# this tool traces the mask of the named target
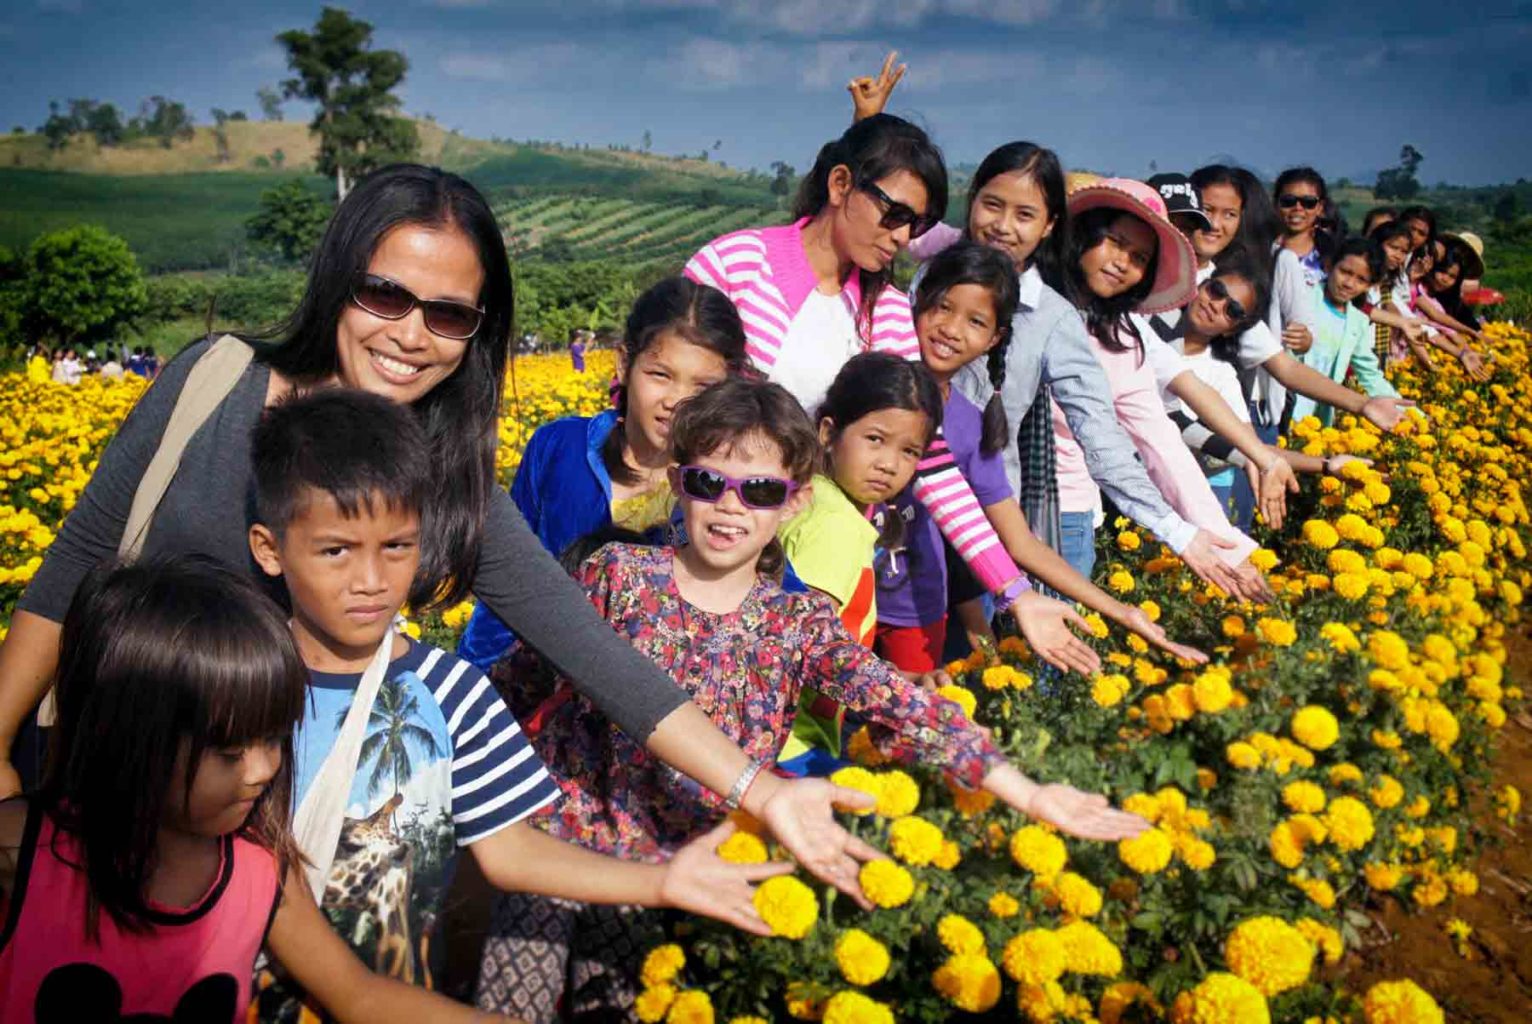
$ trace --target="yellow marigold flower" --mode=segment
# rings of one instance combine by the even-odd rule
[[[847,745],[846,756],[858,765],[876,767],[886,763],[887,759],[876,747],[868,729],[865,725],[858,728],[852,735]]]
[[[996,665],[985,669],[981,676],[981,684],[987,689],[993,691],[1003,690],[1012,686],[1013,680],[1018,671],[1009,665]]]
[[[1068,972],[1108,977],[1114,977],[1122,973],[1123,963],[1120,951],[1098,928],[1082,919],[1069,923],[1056,930],[1055,934],[1064,947]]]
[[[1521,808],[1522,799],[1519,790],[1513,785],[1507,784],[1497,791],[1496,796],[1497,814],[1508,823],[1514,824]]]
[[[937,826],[919,817],[909,816],[895,820],[889,827],[889,846],[894,855],[902,861],[913,866],[927,866],[938,856],[945,837]]]
[[[1176,1024],[1270,1024],[1270,1013],[1266,998],[1256,987],[1234,974],[1222,972],[1209,973],[1194,989],[1179,994],[1172,1008],[1171,1019]]]
[[[987,957],[977,954],[958,954],[951,957],[932,974],[932,986],[954,1006],[966,1012],[979,1013],[988,1011],[998,1002],[1001,992],[1001,982],[997,968]]]
[[[1177,854],[1188,867],[1197,871],[1205,871],[1216,862],[1216,851],[1212,844],[1184,833],[1175,836],[1175,845]]]
[[[894,1014],[888,1006],[854,990],[846,990],[833,995],[825,1005],[822,1019],[825,1024],[894,1024]]]
[[[1282,791],[1282,799],[1285,806],[1293,812],[1316,813],[1322,810],[1326,803],[1326,796],[1322,787],[1310,781],[1295,781],[1286,785]]]
[[[1134,588],[1135,582],[1131,574],[1122,570],[1116,570],[1109,574],[1106,585],[1113,591],[1120,594],[1131,592]]]
[[[758,837],[747,832],[737,831],[716,848],[718,856],[726,862],[738,864],[757,864],[766,862],[768,858],[768,851],[763,841]]]
[[[771,1024],[766,1019],[752,1015],[735,1016],[729,1020],[728,1024]]]
[[[652,988],[671,982],[685,965],[685,956],[680,946],[672,943],[668,943],[652,949],[644,959],[640,973],[640,980],[645,987]]]
[[[1305,841],[1302,835],[1295,829],[1290,821],[1282,821],[1273,827],[1268,839],[1268,847],[1271,857],[1280,865],[1287,868],[1296,868],[1302,861],[1305,849]]]
[[[1253,985],[1268,998],[1304,984],[1308,980],[1315,955],[1314,945],[1296,928],[1281,919],[1271,916],[1260,916],[1245,920],[1235,927],[1226,940],[1224,951],[1226,962],[1235,974]]]
[[[1137,533],[1129,531],[1125,531],[1118,534],[1116,542],[1119,549],[1126,552],[1137,551],[1141,546],[1141,539]]]
[[[945,840],[932,862],[933,866],[943,870],[951,870],[957,867],[961,860],[961,849],[955,841]]]
[[[804,982],[793,982],[788,985],[784,996],[784,1000],[789,1016],[797,1020],[808,1021],[818,1021],[822,1019],[825,1009],[825,990],[818,986]]]
[[[1164,704],[1166,711],[1172,720],[1180,722],[1190,720],[1196,712],[1195,690],[1187,684],[1176,684],[1168,689],[1164,695]]]
[[[1119,673],[1112,673],[1096,677],[1092,685],[1092,698],[1100,707],[1114,707],[1125,698],[1131,687],[1131,683],[1126,676]]]
[[[1312,519],[1305,522],[1302,527],[1301,532],[1304,542],[1313,547],[1323,550],[1328,550],[1335,547],[1339,540],[1337,532],[1328,522]]]
[[[1323,955],[1325,964],[1333,964],[1339,961],[1344,952],[1344,939],[1336,929],[1311,918],[1303,918],[1296,923],[1297,928]]]
[[[1061,976],[1069,965],[1067,948],[1056,932],[1035,927],[1010,939],[1002,954],[1002,964],[1008,976],[1023,985],[1042,985]]]
[[[881,788],[879,777],[866,769],[858,766],[850,766],[834,772],[829,778],[832,783],[869,794],[876,799],[880,796]],[[863,810],[857,810],[852,813],[861,815],[873,814],[873,808]]]
[[[1335,593],[1346,600],[1359,600],[1367,594],[1370,586],[1369,578],[1365,575],[1349,573],[1338,573],[1333,578],[1332,584]]]
[[[1196,771],[1196,778],[1199,789],[1205,791],[1213,789],[1216,785],[1218,781],[1218,776],[1216,772],[1209,768],[1205,767],[1198,767]]]
[[[1334,744],[1339,737],[1339,723],[1331,712],[1319,705],[1308,705],[1298,710],[1291,719],[1290,728],[1293,738],[1311,750],[1320,751],[1327,749]]]
[[[1374,822],[1371,813],[1363,802],[1351,796],[1341,796],[1332,801],[1324,817],[1324,822],[1331,843],[1348,852],[1359,850],[1372,840],[1375,830]]]
[[[665,1015],[676,997],[676,989],[667,983],[647,988],[636,997],[634,1009],[637,1017],[644,1024],[656,1024],[665,1019]]]
[[[791,875],[767,879],[757,887],[753,899],[756,910],[775,935],[795,939],[802,939],[813,927],[819,911],[818,901],[812,889]]]
[[[1010,894],[1003,892],[996,892],[988,899],[987,908],[990,914],[997,918],[1004,919],[1016,916],[1020,910],[1020,903]]]
[[[1056,981],[1050,981],[1040,985],[1019,985],[1017,996],[1018,1008],[1025,1017],[1036,1024],[1053,1021],[1068,1012],[1071,1000]]]
[[[1246,631],[1246,625],[1244,619],[1237,615],[1229,615],[1222,618],[1221,629],[1225,637],[1236,639],[1244,635]]]
[[[973,720],[977,709],[977,697],[965,687],[954,684],[948,684],[937,689],[936,695],[959,705],[968,719]]]
[[[1058,836],[1037,825],[1025,825],[1011,837],[1009,848],[1012,859],[1020,867],[1045,880],[1050,880],[1063,869],[1067,861],[1067,851],[1063,842]]]
[[[1455,869],[1447,873],[1446,879],[1453,892],[1460,896],[1474,896],[1479,890],[1479,880],[1476,874],[1465,869]]]
[[[1415,819],[1423,818],[1429,813],[1431,806],[1431,800],[1423,794],[1418,794],[1405,809],[1405,814],[1409,817]]]
[[[1066,871],[1061,873],[1053,882],[1053,891],[1059,900],[1060,906],[1067,914],[1082,918],[1093,917],[1101,911],[1103,904],[1103,898],[1099,889],[1083,877],[1075,873]]]
[[[1363,866],[1363,873],[1369,886],[1376,890],[1384,892],[1393,890],[1403,878],[1403,869],[1396,864],[1377,862],[1370,862]]]
[[[1431,871],[1420,878],[1419,883],[1410,891],[1411,899],[1419,906],[1428,908],[1440,905],[1447,897],[1449,890],[1447,880]]]
[[[1443,1024],[1445,1018],[1438,1004],[1427,992],[1410,980],[1378,982],[1368,990],[1363,1001],[1366,1024]]]
[[[1296,640],[1297,635],[1296,630],[1292,623],[1279,619],[1264,617],[1258,620],[1256,624],[1256,631],[1262,640],[1274,646],[1285,647],[1292,645]]]
[[[937,926],[937,937],[950,954],[982,954],[986,952],[985,938],[978,927],[966,918],[957,914],[947,914],[942,917]]]
[[[1320,627],[1320,636],[1328,642],[1330,646],[1336,653],[1345,654],[1360,650],[1360,642],[1354,632],[1344,624],[1335,622],[1329,622]]]
[[[1403,800],[1404,790],[1398,780],[1389,775],[1385,774],[1379,777],[1369,791],[1369,796],[1375,806],[1381,809],[1389,809],[1395,807]]]
[[[1249,558],[1250,563],[1257,569],[1264,573],[1268,572],[1281,562],[1276,553],[1269,549],[1262,547],[1252,552]]]
[[[1163,870],[1168,865],[1174,849],[1170,836],[1159,827],[1146,830],[1135,837],[1118,842],[1118,858],[1129,868],[1141,874],[1153,874]]]
[[[1261,753],[1250,743],[1237,741],[1226,746],[1226,757],[1231,766],[1238,769],[1251,770],[1259,768],[1261,761]]]
[[[874,984],[885,976],[890,965],[890,955],[884,944],[861,929],[852,928],[842,933],[834,946],[834,954],[838,968],[845,979],[852,984],[862,986]]]
[[[901,906],[910,899],[914,891],[914,880],[906,869],[889,860],[876,860],[865,863],[859,872],[859,882],[868,899],[879,907],[890,908]]]
[[[1378,630],[1369,635],[1367,643],[1368,653],[1372,660],[1383,668],[1397,671],[1409,667],[1409,648],[1405,640],[1396,633],[1386,630]]]
[[[1381,749],[1388,750],[1398,749],[1402,745],[1402,741],[1398,734],[1392,731],[1372,730],[1371,737],[1373,743]]]
[[[996,798],[988,792],[980,789],[969,789],[948,781],[948,791],[955,806],[964,817],[973,817],[988,811],[994,803]]]
[[[1447,751],[1457,740],[1460,734],[1460,726],[1458,720],[1444,704],[1434,703],[1428,710],[1426,716],[1426,730],[1437,749],[1443,752]]]
[[[1162,610],[1159,604],[1152,600],[1139,601],[1139,607],[1145,614],[1151,622],[1158,622],[1162,614]],[[1137,638],[1137,634],[1132,634],[1132,637]]]
[[[1291,880],[1293,884],[1303,891],[1308,898],[1317,905],[1326,910],[1333,908],[1336,897],[1332,886],[1328,881],[1320,879],[1302,879],[1296,878]]]
[[[1326,567],[1332,573],[1364,573],[1367,567],[1365,558],[1357,552],[1346,549],[1337,548],[1330,551],[1326,559]],[[1347,516],[1342,519],[1350,518],[1360,522],[1359,517]]]
[[[715,1018],[714,1009],[707,993],[701,990],[693,989],[679,992],[672,1002],[665,1019],[667,1024],[713,1024]]]
[[[1400,564],[1404,571],[1421,580],[1428,580],[1432,576],[1434,567],[1430,558],[1420,553],[1411,552],[1405,554]]]
[[[1332,767],[1329,772],[1329,780],[1332,786],[1340,786],[1345,784],[1361,782],[1364,777],[1359,767],[1349,762],[1345,762]]]
[[[1156,1016],[1161,1014],[1162,1008],[1148,987],[1138,982],[1125,981],[1110,984],[1103,993],[1098,1008],[1098,1016],[1101,1024],[1122,1024],[1125,1012],[1136,1004],[1143,1004]]]
[[[889,818],[899,818],[912,814],[919,804],[920,794],[919,787],[909,775],[901,771],[893,770],[878,775],[877,814]]]
[[[1154,795],[1145,793],[1136,793],[1129,796],[1122,801],[1122,809],[1130,813],[1138,815],[1151,823],[1158,822],[1161,812],[1160,803]]]

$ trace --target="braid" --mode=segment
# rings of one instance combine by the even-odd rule
[[[1007,356],[1011,335],[1010,325],[1003,326],[1001,339],[987,354],[987,373],[993,392],[983,412],[983,426],[981,444],[981,452],[986,455],[992,455],[1004,449],[1010,440],[1010,433],[1001,393],[1006,378]]]

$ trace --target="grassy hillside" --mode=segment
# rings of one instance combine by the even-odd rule
[[[554,194],[499,203],[494,210],[505,230],[508,245],[513,255],[529,254],[549,245],[561,246],[572,259],[615,259],[625,262],[680,262],[716,235],[748,226],[781,222],[787,215],[772,205],[730,205],[700,201],[655,201]]]

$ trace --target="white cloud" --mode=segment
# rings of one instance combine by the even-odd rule
[[[602,52],[596,48],[576,43],[549,43],[506,50],[486,51],[462,50],[445,53],[438,61],[438,67],[442,74],[451,79],[515,84],[532,86],[556,84],[558,74],[574,69],[600,66],[610,63],[611,54]]]

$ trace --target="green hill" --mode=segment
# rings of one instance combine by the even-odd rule
[[[228,159],[220,163],[212,129],[199,128],[193,138],[167,149],[150,140],[104,149],[87,137],[74,138],[62,150],[50,151],[41,136],[22,134],[0,137],[0,245],[20,249],[39,233],[79,222],[99,223],[127,239],[149,272],[237,267],[245,248],[244,225],[265,189],[298,176],[319,194],[328,194],[332,186],[313,172],[315,145],[304,124],[233,121],[227,125]],[[610,150],[596,150],[471,139],[427,122],[418,122],[422,159],[465,175],[491,197],[514,251],[524,252],[564,235],[573,255],[644,259],[665,258],[722,230],[779,216],[766,178],[703,161]],[[563,214],[563,221],[539,215],[539,211]]]

